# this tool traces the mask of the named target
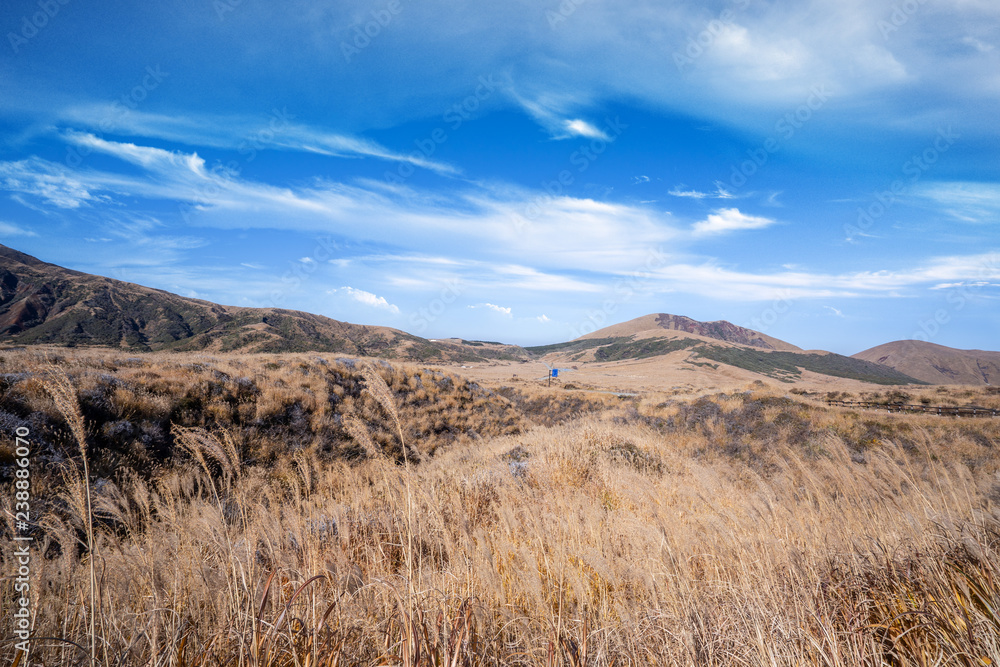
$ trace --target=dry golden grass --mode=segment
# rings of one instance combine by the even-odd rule
[[[458,440],[430,451],[410,438],[407,407],[436,397],[416,397],[429,383],[413,372],[379,367],[325,386],[324,415],[304,411],[309,424],[340,416],[344,444],[357,443],[373,455],[350,459],[325,455],[319,446],[285,449],[265,461],[247,461],[243,432],[217,423],[179,425],[172,431],[180,452],[150,475],[127,474],[93,485],[93,550],[76,548],[89,520],[77,467],[63,467],[64,504],[52,503],[39,532],[42,557],[33,561],[35,630],[33,664],[88,665],[90,636],[95,636],[94,664],[103,665],[851,665],[989,665],[1000,659],[1000,492],[1000,427],[993,421],[859,413],[792,398],[768,387],[695,399],[648,395],[638,401],[598,398],[584,408],[562,405],[558,394],[515,397],[521,405],[557,415],[514,433]],[[297,383],[320,389],[313,364],[300,368],[283,356],[254,382],[308,397]],[[98,553],[96,628],[89,630],[91,577],[86,553]],[[65,365],[86,392],[96,363],[75,358]],[[462,391],[436,395],[474,413],[479,396]],[[156,366],[152,383],[187,372]],[[254,371],[257,362],[236,358],[216,361]],[[10,522],[9,492],[2,494],[4,522]],[[0,660],[14,659],[12,643],[3,644]],[[4,601],[13,598],[10,580],[0,586]],[[11,607],[5,602],[1,621],[9,628]],[[422,456],[419,464],[408,459],[408,444]],[[136,380],[131,393],[154,390]],[[102,426],[87,422],[84,439]],[[330,400],[347,385],[335,411]]]

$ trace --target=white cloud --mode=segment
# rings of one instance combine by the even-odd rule
[[[29,236],[34,237],[39,235],[32,231],[24,229],[12,223],[0,221],[0,235],[5,236]]]
[[[193,223],[225,228],[272,228],[327,233],[332,229],[355,242],[391,243],[407,251],[350,258],[352,270],[373,264],[394,288],[437,294],[449,280],[461,280],[462,289],[487,294],[499,284],[510,290],[565,294],[598,294],[616,279],[640,271],[650,274],[650,292],[680,292],[720,299],[772,299],[784,290],[796,297],[912,295],[913,287],[962,282],[1000,280],[997,254],[935,258],[917,269],[836,274],[813,273],[799,268],[768,274],[671,257],[669,266],[647,264],[650,250],[732,230],[763,228],[776,223],[770,219],[747,215],[734,208],[717,210],[695,226],[691,235],[681,234],[673,217],[641,207],[569,197],[550,197],[515,186],[479,183],[448,195],[415,190],[388,191],[323,181],[292,187],[278,187],[246,180],[237,175],[213,174],[196,154],[174,153],[160,149],[106,141],[82,135],[77,139],[140,167],[138,176],[89,170],[72,171],[37,158],[16,163],[0,162],[0,173],[15,173],[27,183],[37,175],[57,174],[87,194],[85,201],[104,202],[109,194],[197,203]],[[107,223],[101,232],[144,239],[150,250],[194,248],[202,239],[158,237],[159,221],[132,218],[114,227]],[[343,293],[356,301],[397,313],[400,309],[375,294],[345,287]],[[510,318],[511,307],[480,304]],[[101,214],[108,217],[115,208],[104,207]]]
[[[720,182],[717,181],[714,183],[716,190],[713,192],[703,192],[692,189],[688,190],[684,190],[685,185],[677,185],[667,193],[676,197],[699,199],[733,199],[738,197],[731,192]]]
[[[714,4],[624,0],[614,3],[587,3],[557,30],[546,29],[539,13],[522,3],[467,4],[459,8],[442,0],[428,0],[393,27],[387,53],[405,53],[395,61],[396,75],[385,78],[381,58],[356,59],[349,68],[303,67],[293,82],[306,110],[325,98],[345,108],[337,113],[349,127],[384,128],[391,119],[429,119],[441,114],[443,100],[451,104],[475,92],[477,79],[485,72],[514,75],[521,96],[549,112],[558,122],[542,123],[551,133],[564,132],[566,119],[588,118],[606,103],[634,99],[639,105],[717,119],[730,126],[761,128],[761,122],[803,103],[816,82],[829,82],[837,91],[838,110],[855,126],[901,124],[928,117],[927,111],[953,116],[956,126],[991,131],[998,87],[995,0],[925,0],[891,36],[881,33],[878,23],[893,20],[891,3],[822,0],[776,3],[723,2]],[[238,42],[220,41],[219,58],[208,68],[225,67],[242,55],[279,72],[288,56],[299,62],[329,62],[341,56],[337,45],[360,16],[354,3],[338,3],[322,10],[291,11],[279,16],[268,10],[241,9],[241,19],[248,30],[268,33],[273,40],[241,55]],[[119,105],[76,105],[61,116],[95,130],[110,117],[121,134],[156,137],[203,146],[210,140],[229,147],[270,128],[270,118],[148,113],[136,108],[123,115]],[[280,120],[264,149],[329,151],[347,156],[405,160],[412,144],[403,140],[397,148],[367,145],[371,142],[344,129],[307,128],[294,119]],[[691,43],[700,50],[690,67],[679,70],[673,57]],[[496,93],[488,101],[492,108],[521,102]],[[449,76],[427,76],[442,62],[450,63]],[[342,96],[364,81],[365,96]],[[718,22],[721,8],[733,13],[732,20]],[[927,104],[912,105],[915,94]]]
[[[554,293],[591,294],[600,292],[603,288],[600,283],[520,264],[498,263],[466,258],[457,259],[422,255],[386,255],[356,256],[353,261],[358,267],[378,272],[389,284],[404,289],[438,293],[444,288],[463,292],[494,289],[498,284],[512,290]]]
[[[931,203],[953,217],[966,222],[996,222],[1000,217],[1000,183],[968,182],[935,182],[918,186],[914,191],[917,196]]]
[[[779,82],[800,77],[810,65],[811,54],[798,37],[774,37],[757,30],[752,32],[748,27],[736,24],[724,24],[718,29],[716,39],[706,54],[709,64],[715,68],[729,68],[731,74],[745,81],[768,82]]]
[[[137,145],[133,143],[108,141],[89,133],[70,131],[63,134],[64,139],[79,146],[109,154],[152,171],[162,172],[181,167],[199,176],[206,177],[205,162],[196,152],[190,154],[167,151],[159,148]]]
[[[62,209],[76,209],[89,204],[97,199],[83,179],[76,176],[64,166],[35,157],[14,162],[0,162],[0,189],[26,194]]]
[[[998,286],[987,281],[960,281],[962,282],[941,283],[932,286],[928,289],[935,290],[951,289],[962,288],[971,288],[969,287],[979,288],[989,286]]]
[[[553,139],[560,140],[578,137],[608,141],[613,140],[606,131],[583,119],[576,117],[572,110],[585,106],[588,101],[575,94],[560,94],[549,91],[529,99],[511,91],[511,98],[540,125],[547,130]]]
[[[924,285],[970,281],[1000,281],[1000,251],[975,255],[936,257],[926,261],[922,267],[896,271],[884,270],[834,274],[790,270],[771,274],[745,272],[708,263],[698,265],[679,263],[658,268],[651,272],[657,282],[650,282],[651,288],[701,295],[712,299],[758,301],[781,299],[848,297],[901,297],[915,294],[913,289]]]
[[[468,306],[469,309],[485,308],[491,310],[507,317],[511,317],[512,315],[510,307],[504,307],[489,303],[482,303]]]
[[[394,151],[370,139],[337,133],[293,122],[295,117],[284,110],[274,110],[268,120],[240,116],[194,115],[162,115],[134,109],[123,115],[115,110],[114,105],[98,104],[84,104],[57,111],[57,116],[68,122],[72,122],[91,130],[105,129],[109,118],[114,118],[114,131],[139,137],[161,139],[193,146],[235,149],[248,159],[259,151],[265,150],[306,152],[341,158],[359,158],[370,157],[388,161],[407,163],[443,174],[454,175],[460,171],[449,164],[423,157],[418,153],[403,153]]]
[[[608,142],[609,138],[607,134],[593,125],[581,119],[573,119],[564,122],[564,128],[569,134],[589,138],[607,140]]]
[[[344,286],[339,289],[330,290],[329,293],[333,293],[342,291],[356,301],[370,307],[387,310],[394,314],[399,314],[400,310],[396,305],[391,304],[383,297],[378,296],[370,292],[348,286]]]
[[[971,36],[966,36],[962,38],[961,42],[970,46],[980,53],[988,53],[994,50],[995,46],[983,42],[976,38]]]
[[[735,208],[717,209],[703,221],[696,223],[693,227],[693,233],[698,236],[712,235],[741,230],[760,229],[773,225],[777,222],[772,219],[763,217],[746,215]]]
[[[306,264],[315,264],[316,260],[311,257],[307,256],[299,258],[299,262]]]
[[[674,188],[668,191],[668,194],[677,197],[699,199],[710,198],[711,194],[695,190],[683,190],[683,186],[675,186]]]
[[[305,151],[335,157],[373,157],[385,160],[406,163],[443,174],[457,175],[460,171],[452,165],[429,159],[416,152],[407,154],[393,151],[380,145],[373,141],[313,130],[302,126],[293,126],[287,130],[274,141],[273,147],[279,149]],[[265,148],[270,147],[264,143]]]
[[[119,158],[144,170],[139,175],[86,169],[73,172],[37,157],[22,163],[0,163],[0,171],[17,169],[20,181],[12,187],[33,194],[37,189],[19,184],[57,174],[62,182],[75,184],[76,201],[110,201],[116,197],[174,201],[185,223],[225,228],[265,228],[325,232],[333,228],[354,240],[383,243],[388,239],[417,253],[443,247],[459,254],[476,247],[479,259],[507,265],[516,257],[518,265],[561,270],[627,271],[639,264],[648,248],[660,246],[680,235],[670,215],[639,206],[568,197],[553,197],[517,186],[483,183],[469,184],[448,194],[412,189],[383,189],[319,180],[293,187],[282,187],[246,180],[239,175],[207,169],[200,156],[105,140],[86,134],[67,134],[74,142]]]
[[[650,182],[650,177],[646,175],[639,175],[632,178],[634,184],[646,183]]]
[[[536,317],[537,320],[542,323],[547,323],[552,321],[551,319],[544,314],[541,315]]]
[[[824,308],[831,311],[835,316],[843,318],[844,316],[841,310],[833,307],[831,306],[824,306]]]

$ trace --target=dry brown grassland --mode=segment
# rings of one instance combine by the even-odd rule
[[[1000,422],[857,412],[757,382],[735,392],[688,398],[647,393],[636,399],[535,388],[488,388],[418,366],[352,363],[325,355],[228,356],[154,355],[132,358],[111,351],[0,350],[0,446],[3,565],[0,661],[22,665],[316,666],[321,665],[990,665],[1000,660]],[[14,650],[10,539],[13,534],[12,434],[20,426],[32,431],[32,504],[38,513],[32,575],[33,638],[30,659]],[[994,400],[985,389],[920,390],[961,402]]]

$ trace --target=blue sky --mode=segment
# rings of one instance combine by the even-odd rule
[[[993,0],[651,2],[636,0],[576,0],[491,3],[427,0],[315,1],[205,0],[165,3],[6,0],[0,10],[0,242],[52,263],[227,304],[295,308],[357,323],[388,325],[430,338],[452,336],[527,344],[558,342],[654,311],[747,325],[801,346],[850,354],[890,340],[918,338],[959,348],[1000,349],[1000,141],[1000,5]]]

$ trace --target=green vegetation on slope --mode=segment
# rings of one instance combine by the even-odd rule
[[[632,341],[616,342],[598,349],[594,352],[596,361],[612,361],[630,359],[638,359],[667,354],[675,351],[689,348],[700,343],[694,339],[679,339],[652,338]]]
[[[584,339],[545,345],[528,347],[524,348],[529,352],[539,356],[555,352],[578,352],[606,345],[630,340],[631,337],[611,337],[607,338]]]
[[[927,384],[883,365],[834,354],[799,353],[778,351],[765,352],[744,348],[732,348],[710,345],[695,347],[698,357],[708,359],[768,376],[786,382],[799,378],[803,369],[831,376],[858,380],[878,384]]]

